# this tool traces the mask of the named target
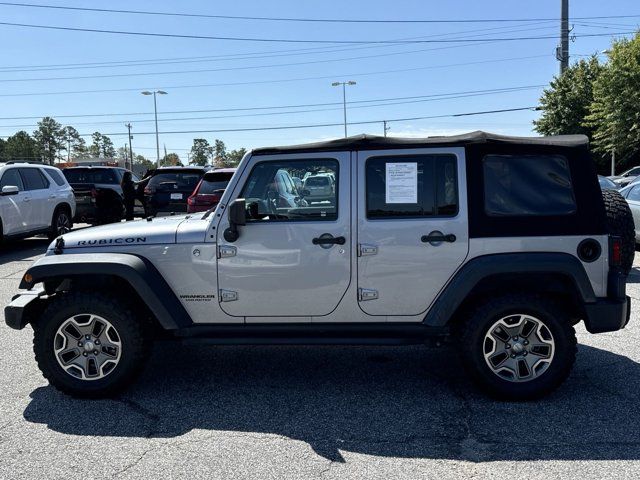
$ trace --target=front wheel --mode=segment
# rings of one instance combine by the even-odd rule
[[[123,390],[142,369],[149,354],[151,344],[148,331],[145,326],[133,313],[117,299],[98,294],[70,293],[54,299],[34,325],[34,351],[37,363],[44,376],[56,389],[76,397],[95,398],[111,396]]]
[[[577,344],[574,330],[568,317],[551,299],[534,295],[514,295],[503,296],[484,302],[467,318],[462,331],[460,350],[463,363],[477,384],[490,395],[503,400],[528,400],[542,397],[557,388],[568,376],[575,360]]]

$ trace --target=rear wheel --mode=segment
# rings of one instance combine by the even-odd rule
[[[474,380],[484,391],[497,398],[507,400],[527,400],[542,397],[557,388],[568,376],[575,360],[577,344],[574,330],[567,315],[549,299],[540,296],[512,294],[492,299],[480,305],[469,317],[464,325],[461,337],[461,356],[464,364]]]
[[[96,398],[114,395],[126,387],[142,369],[150,351],[151,344],[148,329],[120,300],[106,296],[83,293],[70,293],[54,299],[34,325],[34,350],[37,363],[45,378],[57,389],[72,396]]]
[[[72,221],[70,212],[68,208],[63,206],[56,208],[53,215],[51,224],[48,235],[49,239],[52,240],[59,236],[64,234],[70,231],[72,227]]]

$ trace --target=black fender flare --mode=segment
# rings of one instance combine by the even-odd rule
[[[106,275],[118,277],[128,282],[155,316],[162,327],[168,330],[174,330],[192,325],[193,321],[169,285],[160,273],[150,261],[143,257],[130,254],[106,253],[95,254],[75,254],[53,255],[47,256],[35,262],[27,271],[20,284],[20,289],[32,290],[33,286],[49,279],[62,279],[78,275]]]
[[[480,256],[470,260],[462,266],[440,293],[430,308],[423,321],[426,326],[443,326],[447,324],[458,308],[473,290],[483,279],[497,274],[537,273],[561,274],[573,282],[582,303],[595,303],[597,299],[584,267],[576,257],[567,253],[530,252],[532,253],[495,254]]]

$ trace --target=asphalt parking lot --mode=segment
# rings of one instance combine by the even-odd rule
[[[640,261],[636,264],[628,290],[635,302],[629,327],[620,332],[591,336],[579,327],[579,352],[576,366],[565,386],[549,397],[536,403],[499,403],[482,396],[468,383],[452,348],[294,347],[225,347],[157,345],[143,377],[117,400],[81,401],[68,398],[46,385],[33,360],[30,328],[15,332],[0,321],[0,478],[252,478],[575,478],[637,478],[640,468]],[[3,307],[11,298],[25,269],[46,250],[47,240],[29,239],[0,247],[0,303]]]

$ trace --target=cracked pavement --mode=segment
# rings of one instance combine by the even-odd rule
[[[498,403],[483,396],[468,382],[452,349],[415,347],[246,347],[157,344],[141,379],[121,397],[113,400],[83,401],[70,399],[50,388],[37,369],[31,349],[32,330],[13,331],[0,322],[0,478],[68,478],[72,474],[108,478],[383,478],[570,478],[634,478],[640,473],[640,306],[640,261],[636,265],[627,291],[635,300],[630,326],[619,332],[594,336],[578,328],[580,346],[576,365],[570,379],[556,392],[542,401],[527,403]],[[47,240],[30,239],[0,247],[0,303],[4,306],[14,294],[23,271],[46,249]]]

